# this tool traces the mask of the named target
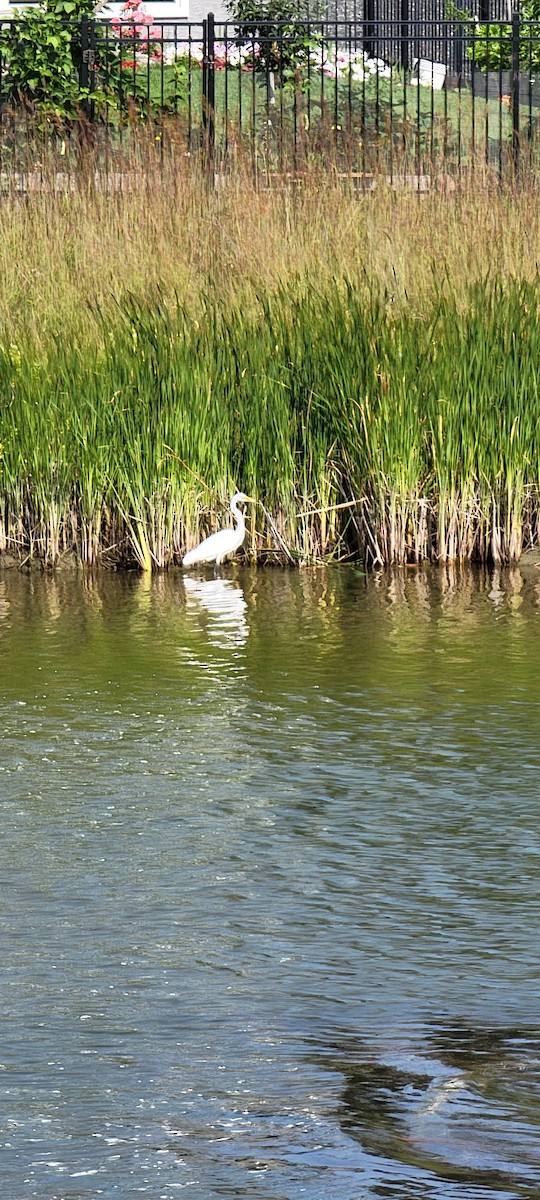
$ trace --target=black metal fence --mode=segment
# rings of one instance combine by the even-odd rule
[[[216,24],[211,13],[201,24],[142,21],[133,15],[114,22],[85,18],[72,29],[75,84],[80,90],[80,117],[64,120],[62,137],[83,126],[97,154],[130,147],[139,129],[151,127],[161,154],[181,145],[183,155],[218,172],[232,169],[241,161],[266,174],[301,171],[315,163],[367,181],[381,171],[391,178],[413,178],[418,185],[484,164],[500,172],[537,161],[540,138],[540,22],[524,22],[515,11],[510,21],[484,23],[464,18],[443,20],[411,19],[410,0],[400,0],[400,20],[372,20],[367,1],[362,20]],[[35,94],[11,88],[13,44],[0,52],[0,68],[4,165],[37,114],[40,131],[46,121],[58,137],[62,115],[53,118]]]

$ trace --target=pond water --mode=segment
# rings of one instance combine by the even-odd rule
[[[540,570],[533,566],[498,572],[409,571],[367,579],[356,569],[251,572],[232,567],[223,579],[3,572],[0,578],[1,995],[2,999],[0,1194],[10,1200],[146,1196],[274,1200],[359,1200],[383,1197],[461,1200],[540,1196],[540,1020]]]

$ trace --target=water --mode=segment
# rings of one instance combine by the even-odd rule
[[[532,566],[499,573],[408,572],[367,580],[358,570],[251,573],[229,568],[229,578],[45,575],[0,574],[0,718],[2,1045],[0,1052],[0,1195],[8,1200],[80,1200],[84,1197],[173,1198],[185,1189],[194,1199],[359,1200],[383,1197],[461,1200],[540,1196],[540,1036],[538,1016],[540,881],[540,570]]]

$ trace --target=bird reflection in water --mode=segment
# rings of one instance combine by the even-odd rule
[[[247,606],[242,588],[236,583],[227,578],[197,579],[187,576],[183,580],[186,598],[186,606],[189,610],[203,612],[209,617],[204,626],[210,642],[221,647],[240,646],[245,644],[249,631],[246,616]]]
[[[434,1021],[425,1027],[424,1036],[412,1044],[384,1048],[380,1057],[375,1057],[376,1039],[365,1045],[356,1037],[337,1045],[336,1065],[345,1078],[340,1119],[343,1130],[369,1154],[378,1157],[385,1172],[391,1164],[400,1164],[411,1184],[411,1191],[403,1184],[399,1197],[429,1195],[430,1200],[456,1195],[451,1186],[456,1183],[469,1189],[458,1196],[513,1197],[522,1196],[529,1200],[540,1195],[540,1152],[538,1117],[539,1083],[538,1031],[534,1028],[486,1028]],[[325,1068],[331,1059],[325,1054]]]

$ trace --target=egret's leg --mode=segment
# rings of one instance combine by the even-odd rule
[[[214,566],[214,578],[221,578],[222,576],[221,564],[221,560],[216,559]]]

